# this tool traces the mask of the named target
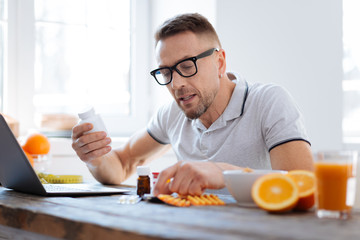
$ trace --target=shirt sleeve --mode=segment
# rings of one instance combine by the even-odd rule
[[[299,109],[291,95],[283,88],[279,86],[271,84],[265,90],[262,97],[262,105],[263,105],[261,117],[262,125],[262,133],[264,137],[266,145],[269,151],[275,147],[288,142],[298,140],[306,141],[310,144],[308,136],[305,129],[303,117]]]
[[[147,131],[152,138],[161,144],[169,144],[169,138],[167,132],[167,124],[169,121],[168,117],[169,119],[168,109],[170,108],[170,104],[166,104],[159,108],[157,112],[153,115],[149,122],[147,126]]]

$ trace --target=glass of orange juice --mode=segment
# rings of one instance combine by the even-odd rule
[[[316,201],[316,213],[319,218],[330,218],[347,219],[350,215],[353,204],[354,204],[356,187],[356,167],[358,155],[357,151],[324,151],[314,153],[316,184],[316,193],[315,197]]]

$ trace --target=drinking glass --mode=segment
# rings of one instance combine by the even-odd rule
[[[328,218],[347,219],[350,215],[353,204],[354,204],[356,187],[356,167],[358,156],[357,151],[321,151],[314,154],[316,183],[316,192],[315,196],[316,204],[316,213],[319,218]]]

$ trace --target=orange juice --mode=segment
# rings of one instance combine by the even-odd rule
[[[352,164],[343,163],[315,162],[315,172],[317,184],[317,209],[324,209],[332,211],[343,211],[350,210],[352,207],[347,205],[347,197],[348,179],[354,177],[352,171]]]

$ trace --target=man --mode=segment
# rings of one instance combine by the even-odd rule
[[[313,165],[310,147],[302,122],[301,116],[292,99],[286,91],[275,85],[248,84],[245,80],[233,73],[226,73],[226,65],[225,52],[212,25],[200,14],[183,14],[165,22],[156,33],[156,57],[159,68],[150,73],[160,85],[165,85],[175,100],[162,107],[149,123],[147,128],[139,131],[121,148],[112,150],[108,145],[111,141],[104,132],[100,132],[84,135],[91,127],[90,123],[73,127],[73,148],[79,157],[84,161],[95,178],[102,183],[119,184],[135,172],[137,166],[148,164],[151,160],[172,146],[179,162],[162,171],[154,190],[153,194],[176,192],[180,194],[201,194],[206,189],[220,189],[225,187],[222,174],[223,170],[238,169],[244,167],[282,169],[286,170],[297,169],[312,169]]]

